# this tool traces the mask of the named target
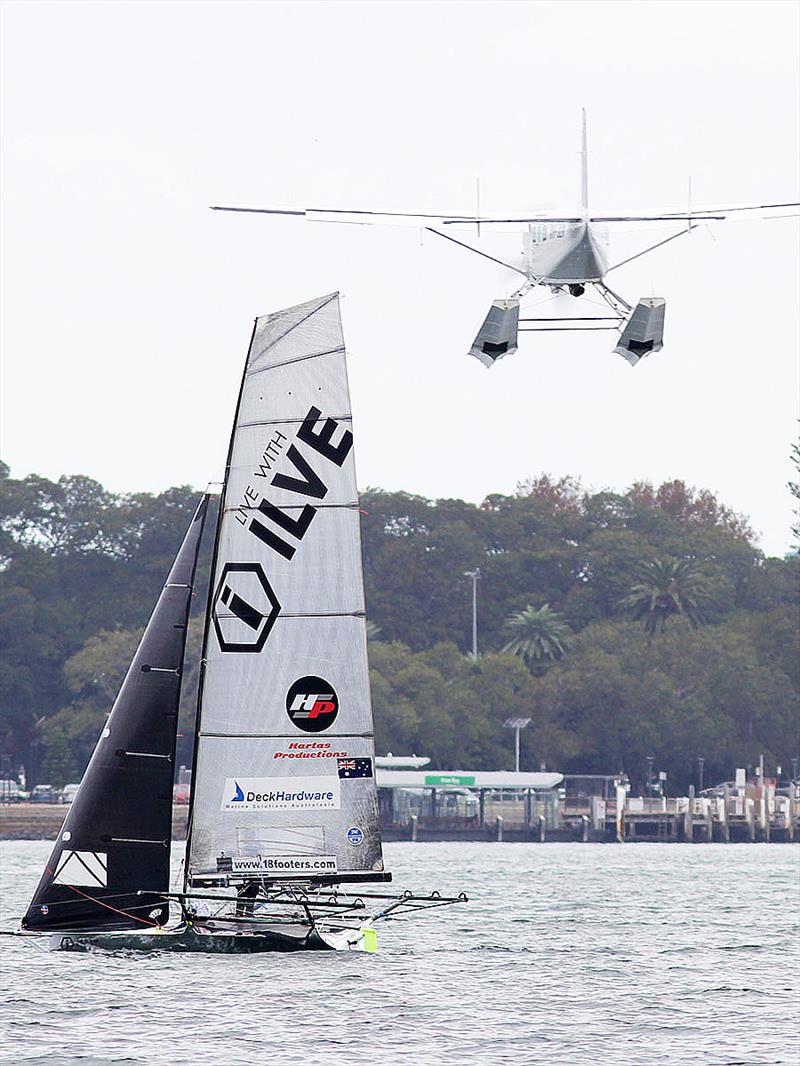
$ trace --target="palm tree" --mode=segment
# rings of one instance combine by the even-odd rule
[[[569,647],[572,631],[562,616],[550,608],[546,602],[542,607],[538,609],[531,605],[509,617],[506,622],[506,628],[513,637],[501,650],[520,656],[528,667],[535,671],[543,669],[548,662],[562,658]]]
[[[704,622],[702,606],[710,602],[706,582],[691,560],[666,559],[658,559],[639,565],[634,572],[636,580],[629,593],[620,600],[620,606],[631,613],[632,618],[637,621],[643,620],[645,629],[651,637],[657,631],[663,632],[668,618],[673,615],[685,617],[693,628]]]

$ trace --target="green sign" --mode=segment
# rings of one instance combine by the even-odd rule
[[[440,774],[427,774],[425,777],[425,785],[475,785],[475,775]]]

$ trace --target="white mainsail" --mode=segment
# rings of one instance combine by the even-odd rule
[[[374,766],[373,733],[367,664],[365,612],[351,414],[338,293],[257,319],[249,351],[235,421],[221,505],[205,639],[187,862],[187,885],[207,883],[222,874],[258,877],[325,877],[383,872]]]

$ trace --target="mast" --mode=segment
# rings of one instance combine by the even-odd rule
[[[168,919],[168,906],[161,894],[168,890],[171,837],[172,791],[179,702],[189,612],[199,549],[209,498],[204,494],[195,513],[118,694],[23,921],[23,928],[31,930],[90,930],[143,928],[161,925]]]
[[[582,217],[587,220],[589,219],[589,198],[588,165],[587,124],[586,110],[582,108],[582,129],[581,152],[581,201]]]
[[[186,865],[186,888],[247,880],[384,880],[374,769],[373,732],[367,667],[365,614],[351,413],[338,296],[333,294],[257,319],[239,394],[220,507],[205,633],[192,785],[192,806]]]

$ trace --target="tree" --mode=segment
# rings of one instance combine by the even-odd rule
[[[64,672],[70,690],[74,695],[94,702],[101,713],[109,712],[123,681],[142,635],[142,629],[102,631],[89,638],[84,647],[65,663]]]
[[[512,635],[512,639],[506,643],[502,650],[520,657],[531,670],[541,670],[548,663],[562,658],[569,647],[572,631],[561,615],[551,609],[546,602],[540,609],[530,605],[508,618],[506,628]]]
[[[796,750],[796,710],[800,676],[796,621],[800,556],[764,559],[744,520],[710,494],[676,481],[587,494],[575,478],[531,477],[512,495],[491,494],[480,504],[371,489],[362,496],[362,530],[372,689],[378,749],[429,755],[438,769],[510,767],[513,750],[502,722],[509,717],[534,717],[521,740],[527,765],[544,760],[560,770],[639,773],[646,755],[653,753],[674,782],[691,782],[698,753],[706,758],[706,774],[721,780],[763,753],[785,763]],[[86,477],[12,479],[0,463],[0,566],[4,604],[0,619],[0,763],[13,768],[23,761],[29,785],[47,774],[76,781],[91,751],[194,509],[197,493],[185,486],[157,494],[115,495]],[[182,687],[177,764],[191,762],[202,625],[210,558],[209,537],[199,561]],[[481,567],[478,601],[480,660],[471,664],[464,653],[471,643],[471,583],[462,574]],[[533,636],[505,625],[530,611],[539,621]],[[642,655],[642,621],[651,633],[667,629]],[[621,600],[640,624],[617,617]]]
[[[38,732],[44,751],[42,773],[56,785],[80,779],[127,671],[141,636],[142,630],[100,631],[89,639],[82,648],[65,662],[63,672],[72,698],[55,713],[38,722]]]
[[[537,743],[552,765],[567,773],[628,773],[637,789],[641,786],[648,755],[655,755],[657,768],[666,770],[674,789],[684,789],[695,780],[697,755],[705,757],[708,783],[730,778],[736,766],[754,765],[763,751],[769,767],[787,760],[797,748],[800,719],[797,690],[778,662],[763,657],[743,613],[722,624],[694,630],[687,626],[670,628],[643,657],[640,628],[630,621],[606,621],[590,625],[577,637],[570,654],[537,682],[535,723],[541,721],[547,744]]]
[[[44,780],[58,788],[62,788],[66,784],[80,780],[84,767],[77,762],[63,726],[54,726],[50,730],[41,772]]]
[[[27,782],[34,784],[37,778],[40,736],[38,730],[39,720],[57,710],[67,696],[62,669],[65,652],[70,646],[68,642],[69,621],[55,605],[16,583],[14,571],[10,568],[3,574],[0,609],[0,646],[4,650],[0,662],[0,756],[6,757],[14,766],[24,763]]]
[[[667,621],[672,616],[685,617],[692,627],[698,626],[703,620],[702,606],[709,602],[706,582],[691,560],[655,559],[654,561],[637,566],[636,575],[637,581],[620,603],[621,607],[630,613],[634,621],[642,621],[650,637],[657,631],[663,632]]]

